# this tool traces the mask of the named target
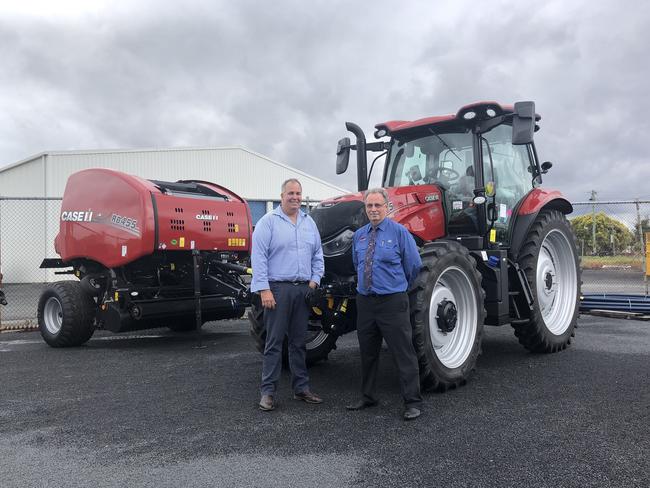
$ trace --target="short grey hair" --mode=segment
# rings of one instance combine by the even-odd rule
[[[300,181],[298,179],[294,178],[291,178],[286,180],[282,183],[281,190],[281,192],[284,193],[286,189],[286,186],[290,183],[297,183],[301,188],[302,191],[302,185]]]
[[[369,195],[374,194],[381,194],[384,199],[384,201],[387,205],[389,202],[389,198],[388,194],[384,188],[371,188],[373,189],[368,189],[364,194],[363,200],[364,202],[365,203]]]

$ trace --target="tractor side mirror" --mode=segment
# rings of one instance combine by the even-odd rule
[[[516,102],[514,105],[512,132],[512,145],[524,145],[533,142],[533,137],[535,129],[535,105],[533,101],[527,101],[523,102]]]
[[[541,169],[542,174],[546,174],[552,166],[552,163],[549,161],[547,161],[543,163],[542,162]]]
[[[343,174],[347,170],[349,162],[350,150],[350,138],[346,137],[339,140],[337,147],[336,174]]]

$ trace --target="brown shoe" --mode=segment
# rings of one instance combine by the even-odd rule
[[[324,401],[320,397],[309,391],[305,391],[303,392],[294,394],[294,400],[300,400],[310,404],[320,404]]]
[[[263,395],[259,403],[259,409],[263,411],[271,411],[275,409],[274,400],[273,401],[273,396],[269,395]]]

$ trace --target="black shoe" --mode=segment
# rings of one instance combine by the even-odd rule
[[[275,406],[273,396],[269,395],[263,395],[258,405],[260,410],[265,411],[271,411],[275,409]]]
[[[409,420],[413,420],[417,418],[421,415],[421,411],[417,408],[413,407],[407,407],[404,411],[403,416],[404,420],[408,421]]]
[[[348,404],[345,408],[348,410],[353,411],[362,410],[368,408],[373,407],[378,405],[378,401],[373,401],[363,400],[363,399],[353,404],[349,405]]]

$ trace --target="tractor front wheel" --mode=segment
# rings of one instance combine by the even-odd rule
[[[485,294],[481,284],[481,276],[477,269],[475,260],[471,257],[467,249],[455,242],[437,242],[424,247],[421,253],[423,266],[415,285],[410,291],[411,303],[411,320],[413,328],[413,340],[420,368],[420,379],[423,390],[443,391],[465,384],[475,365],[480,352],[485,314],[484,302]]]
[[[543,210],[539,214],[530,229],[518,257],[518,263],[525,273],[533,293],[534,304],[529,321],[513,325],[517,338],[523,346],[532,351],[550,353],[565,349],[574,335],[579,309],[580,269],[574,233],[564,215],[556,210]]]
[[[312,365],[322,360],[326,360],[329,354],[336,346],[337,335],[326,333],[322,328],[319,322],[310,320],[308,326],[306,345],[306,359],[307,365]],[[266,332],[263,320],[263,309],[254,298],[248,315],[251,335],[255,343],[255,347],[260,353],[264,352],[266,340]],[[286,338],[283,349],[283,362],[285,366],[288,365],[288,352]]]
[[[53,347],[67,347],[78,346],[88,341],[94,333],[94,320],[96,304],[92,297],[84,291],[79,282],[75,281],[60,281],[52,284],[44,290],[39,300],[38,307],[38,321],[40,332],[46,343]]]

